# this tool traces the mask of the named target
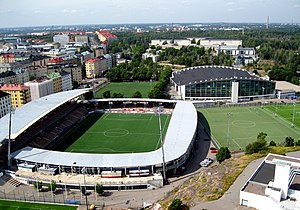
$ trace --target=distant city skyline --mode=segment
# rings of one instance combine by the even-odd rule
[[[132,0],[112,0],[108,1],[98,0],[86,0],[82,1],[76,0],[54,0],[50,1],[42,0],[2,0],[0,12],[0,28],[9,27],[43,26],[50,25],[70,25],[93,24],[113,24],[136,23],[173,23],[203,22],[254,23],[265,23],[268,15],[270,18],[270,23],[300,23],[300,0],[217,0],[204,1],[196,0]]]

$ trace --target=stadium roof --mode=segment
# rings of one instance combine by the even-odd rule
[[[193,67],[180,70],[173,72],[173,75],[172,80],[178,85],[186,85],[196,83],[224,80],[233,79],[240,79],[263,80],[263,79],[255,75],[249,73],[248,71],[231,67],[217,66],[199,66],[197,67]]]
[[[30,102],[16,109],[14,114],[12,114],[12,132],[11,138],[13,139],[15,138],[34,123],[47,114],[51,111],[70,100],[83,94],[90,89],[79,89],[77,90],[66,91],[46,96]],[[7,138],[8,134],[9,113],[0,119],[0,144]]]
[[[83,167],[126,167],[149,166],[163,163],[162,162],[162,152],[161,148],[154,151],[142,153],[110,154],[97,154],[75,153],[52,151],[29,147],[24,148],[13,153],[12,156],[16,159],[31,162],[46,164],[66,166],[73,166],[76,162],[76,166]],[[186,153],[194,136],[197,126],[197,112],[194,106],[191,102],[178,101],[173,112],[165,138],[164,144],[165,158],[166,162],[177,159]],[[163,101],[162,99],[157,101]]]

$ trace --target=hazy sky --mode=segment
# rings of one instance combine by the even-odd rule
[[[202,0],[10,0],[0,0],[0,27],[30,26],[53,25],[86,24],[106,24],[131,23],[190,22],[265,22],[267,14],[270,16],[270,22],[300,23],[300,0]]]

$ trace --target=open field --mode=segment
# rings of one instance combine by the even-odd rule
[[[141,92],[143,98],[148,98],[148,93],[150,92],[157,82],[122,82],[118,83],[111,83],[96,93],[96,97],[99,98],[103,98],[103,92],[110,90],[112,96],[113,93],[121,93],[125,96],[123,97],[131,98],[133,94],[137,91]]]
[[[75,130],[70,138],[74,138],[75,142],[68,147],[65,151],[69,152],[90,153],[135,153],[152,151],[160,147],[158,117],[153,114],[126,114],[106,113],[104,114],[98,113],[91,116],[87,119]],[[161,115],[163,131],[164,135],[167,130],[171,115]]]
[[[263,107],[256,107],[242,107],[220,108],[215,108],[197,109],[203,114],[207,121],[211,135],[218,145],[223,146],[227,146],[232,150],[243,150],[250,143],[256,140],[257,134],[261,132],[268,133],[267,140],[269,142],[273,140],[277,143],[283,143],[288,135],[296,140],[300,140],[300,131],[299,127],[292,127],[291,123],[290,110],[291,107],[281,108],[281,112],[278,111],[277,115],[272,111],[274,108],[273,106]],[[300,125],[300,117],[299,115],[295,117],[295,124]],[[298,105],[295,109],[300,109]]]
[[[76,210],[77,208],[77,206],[65,206],[61,205],[43,204],[36,203],[22,202],[12,201],[4,200],[0,200],[0,209],[3,210]]]

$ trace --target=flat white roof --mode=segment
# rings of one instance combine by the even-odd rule
[[[20,107],[15,110],[14,114],[12,114],[12,127],[11,138],[13,139],[15,138],[34,123],[47,114],[56,108],[70,100],[83,94],[90,89],[76,89],[78,90],[73,90],[61,92],[54,94],[49,95],[30,102]],[[8,137],[9,113],[0,119],[0,143]]]
[[[16,159],[31,162],[67,166],[73,166],[76,162],[76,166],[85,167],[125,167],[148,166],[154,165],[162,163],[162,152],[161,148],[154,151],[142,153],[110,154],[97,154],[75,153],[52,151],[27,147],[23,149],[15,152],[11,155]],[[197,129],[197,112],[192,102],[178,101],[170,101],[173,102],[177,102],[171,118],[165,138],[164,144],[165,156],[166,162],[177,159],[186,153]],[[153,101],[170,102],[169,100],[150,100]],[[129,98],[124,100],[130,100]]]

